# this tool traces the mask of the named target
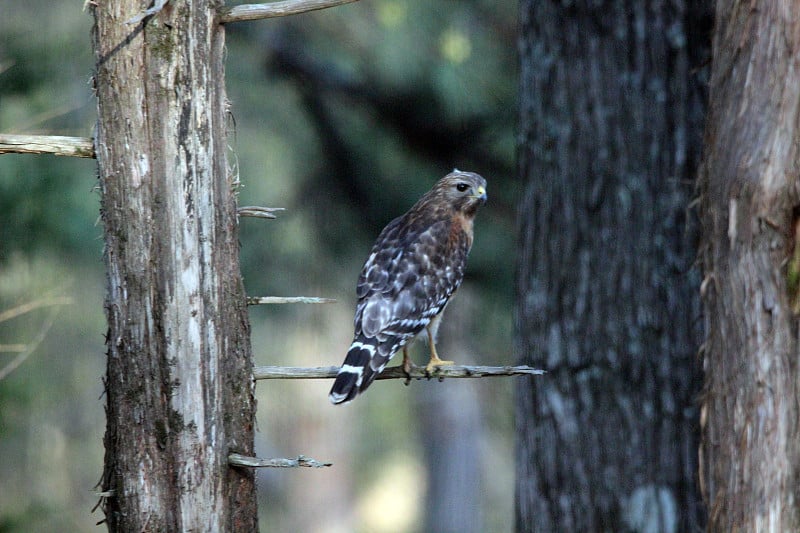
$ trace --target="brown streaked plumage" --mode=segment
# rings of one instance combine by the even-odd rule
[[[389,223],[379,235],[360,274],[356,290],[358,300],[354,321],[354,338],[329,395],[331,402],[335,404],[349,401],[368,387],[394,354],[402,348],[404,352],[404,367],[411,364],[406,352],[407,344],[425,331],[432,355],[426,369],[432,371],[436,366],[452,363],[439,359],[435,346],[435,338],[440,318],[450,298],[462,282],[467,258],[473,239],[473,221],[478,208],[486,202],[486,180],[478,174],[454,170],[435,184],[407,213]]]

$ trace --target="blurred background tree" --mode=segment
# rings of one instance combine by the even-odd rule
[[[252,308],[255,364],[331,365],[340,363],[350,339],[355,280],[373,239],[387,222],[407,209],[433,182],[454,167],[479,172],[489,180],[490,205],[480,213],[466,282],[450,307],[441,336],[442,353],[462,363],[510,364],[514,207],[514,125],[516,114],[516,10],[513,3],[379,0],[286,19],[231,25],[228,29],[228,88],[234,120],[233,151],[241,181],[240,203],[287,207],[278,221],[243,220],[241,234],[244,281],[250,295],[312,294],[338,298],[338,305]],[[333,408],[327,401],[328,382],[259,383],[257,448],[261,456],[294,456],[302,452],[336,464],[325,471],[260,472],[261,521],[275,531],[498,531],[512,528],[513,478],[511,380],[402,384],[385,382],[348,408]],[[48,293],[74,296],[72,307],[62,313],[40,349],[0,385],[0,531],[93,530],[100,516],[89,513],[97,498],[90,493],[102,471],[103,280],[93,162],[45,156],[6,155],[0,158],[0,310]],[[95,117],[91,87],[90,18],[77,3],[0,0],[0,132],[91,135]],[[42,312],[0,325],[0,343],[20,343],[34,337],[47,316]],[[0,366],[14,355],[0,352]]]
[[[690,206],[702,145],[712,15],[710,2],[637,2],[563,3],[522,0],[521,9],[520,173],[525,183],[519,214],[519,273],[517,281],[516,348],[521,362],[546,369],[548,379],[519,382],[517,408],[518,442],[517,531],[605,531],[670,532],[699,530],[704,524],[704,510],[697,481],[699,409],[696,402],[703,382],[696,354],[702,339],[699,300],[700,277],[696,265],[698,228]]]

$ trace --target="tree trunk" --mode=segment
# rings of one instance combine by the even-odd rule
[[[214,22],[216,2],[168,2],[160,13],[137,24],[125,24],[148,4],[137,0],[95,3],[93,41],[97,63],[96,84],[99,114],[96,141],[108,275],[106,301],[108,363],[106,381],[107,408],[106,455],[102,490],[110,493],[103,506],[110,531],[253,531],[258,528],[253,472],[228,468],[227,455],[231,451],[252,455],[254,403],[249,325],[239,267],[235,186],[226,161],[226,118],[223,56],[224,28]]]
[[[798,322],[796,313],[800,249],[797,245],[800,209],[798,179],[800,148],[800,72],[797,56],[800,45],[800,1],[747,3],[720,1],[717,6],[708,121],[706,126],[704,163],[700,174],[701,254],[704,276],[702,295],[706,328],[703,357],[706,379],[702,410],[701,482],[709,510],[709,529],[715,531],[800,531],[800,458],[798,390]]]
[[[699,154],[704,106],[702,83],[693,72],[707,58],[709,17],[698,2],[635,2],[628,0],[588,3],[523,0],[521,4],[520,174],[525,188],[519,209],[519,246],[515,319],[515,346],[518,362],[548,369],[545,378],[520,381],[516,391],[517,445],[516,523],[518,531],[620,531],[661,532],[694,531],[704,523],[697,482],[698,410],[695,404],[701,381],[696,355],[700,340],[698,273],[694,270],[696,226],[687,215]]]

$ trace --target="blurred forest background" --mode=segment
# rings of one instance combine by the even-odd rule
[[[449,309],[441,331],[440,354],[461,363],[511,365],[511,321],[514,244],[516,75],[516,2],[373,0],[294,17],[233,25],[227,29],[227,84],[232,113],[232,160],[241,179],[240,204],[287,208],[276,221],[242,219],[240,240],[243,273],[248,295],[307,295],[337,298],[338,304],[319,306],[263,306],[250,309],[255,365],[319,366],[340,364],[351,337],[355,279],[372,243],[382,227],[405,210],[439,178],[455,167],[480,173],[488,179],[489,204],[477,217],[475,242],[464,284]],[[104,337],[102,244],[94,160],[6,154],[0,158],[0,313],[36,301],[44,306],[0,323],[0,373],[53,321],[38,349],[0,382],[0,531],[97,531],[94,488],[102,472]],[[261,526],[264,531],[508,531],[513,528],[513,378],[411,383],[381,382],[350,406],[334,408],[327,401],[328,381],[259,382],[257,450],[260,457],[295,457],[300,453],[335,464],[326,470],[261,471],[259,479]],[[0,1],[0,133],[92,136],[95,119],[89,34],[92,20],[78,1]],[[426,358],[418,346],[414,356],[420,364]],[[49,306],[67,296],[69,305]]]

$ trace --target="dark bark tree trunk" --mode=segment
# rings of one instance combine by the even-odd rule
[[[694,176],[700,156],[704,102],[702,83],[694,72],[708,56],[709,15],[698,2],[636,2],[623,0],[591,3],[523,0],[521,6],[520,174],[524,188],[519,211],[519,243],[515,337],[518,362],[548,369],[546,377],[519,381],[516,400],[517,436],[516,522],[518,531],[694,531],[704,523],[697,481],[698,410],[695,404],[701,381],[696,355],[700,343],[699,274],[691,267],[696,258],[696,226],[688,216]]]
[[[138,0],[95,3],[93,41],[97,63],[96,84],[99,114],[96,141],[108,277],[106,298],[108,363],[106,381],[107,408],[106,450],[103,490],[110,493],[103,506],[110,531],[253,531],[258,528],[253,472],[229,468],[226,457],[231,450],[252,456],[254,404],[249,326],[239,268],[235,184],[226,160],[226,111],[223,58],[224,30],[214,20],[216,2],[169,2],[159,14],[139,24],[125,24],[148,5]]]
[[[704,163],[700,174],[701,256],[704,275],[702,294],[706,331],[703,359],[706,379],[702,410],[701,480],[709,511],[710,531],[800,531],[800,465],[798,345],[797,310],[800,248],[797,244],[800,215],[800,70],[797,59],[800,48],[800,2],[722,2],[717,3],[708,121],[706,126]]]

